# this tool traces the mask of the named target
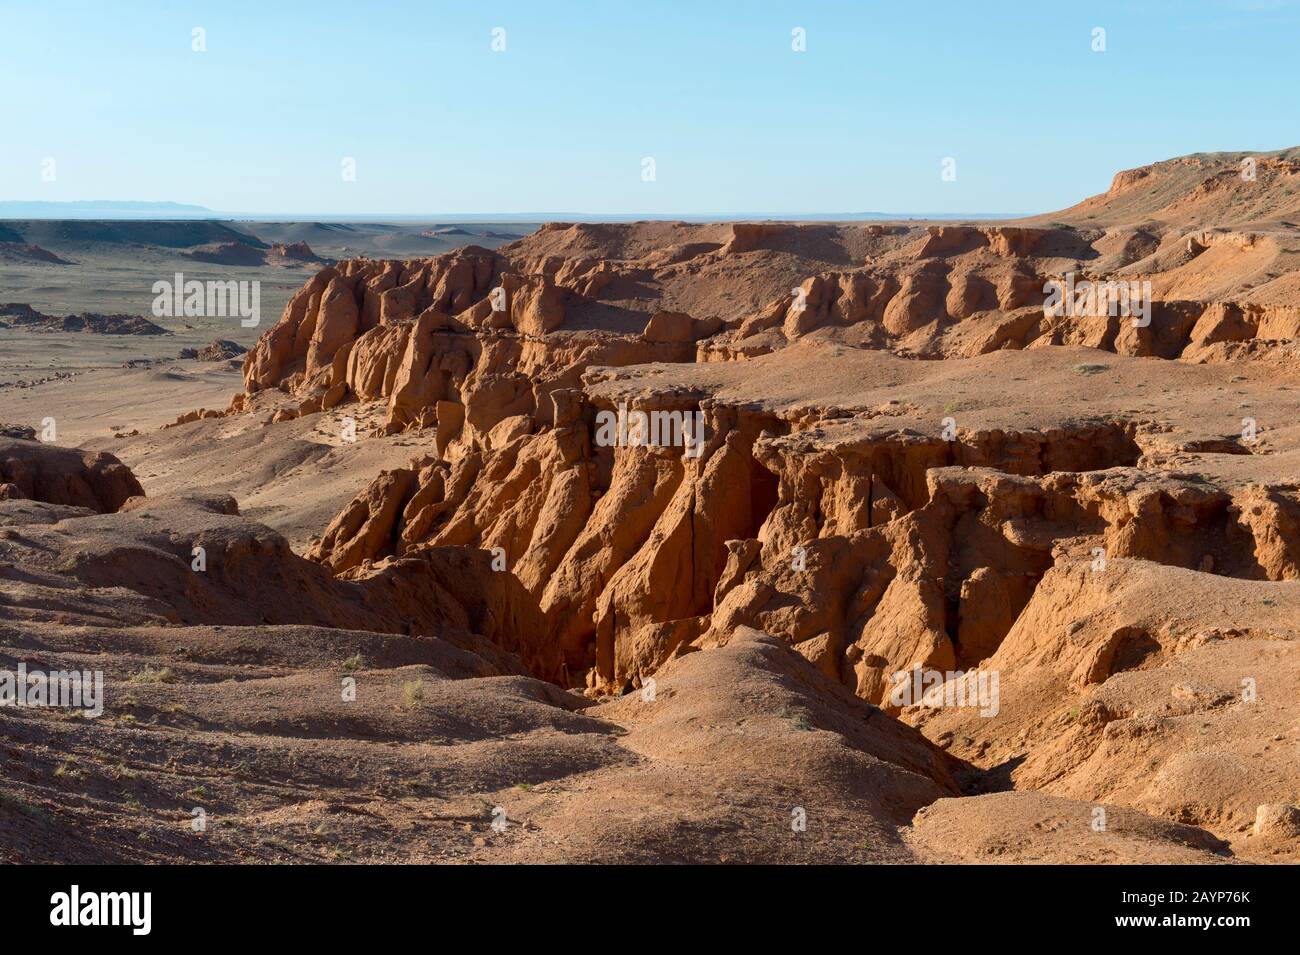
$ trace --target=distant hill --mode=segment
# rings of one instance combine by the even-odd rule
[[[57,220],[47,219],[11,220],[0,224],[0,241],[22,242],[56,250],[67,249],[77,250],[108,244],[130,244],[159,246],[167,248],[184,248],[228,242],[264,249],[268,245],[256,237],[214,221],[171,219],[157,220],[112,220],[73,218]]]
[[[216,215],[213,211],[202,206],[165,201],[158,202],[144,201],[98,200],[59,202],[51,201],[19,201],[0,201],[0,219],[136,219],[199,218]]]
[[[1271,152],[1231,152],[1199,153],[1158,162],[1117,173],[1108,191],[1060,211],[1033,217],[1025,223],[1059,222],[1096,227],[1158,223],[1186,229],[1210,226],[1222,228],[1292,227],[1300,218],[1300,146]]]

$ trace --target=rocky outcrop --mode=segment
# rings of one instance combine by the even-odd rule
[[[57,505],[87,508],[102,513],[115,512],[130,498],[145,494],[130,469],[111,454],[58,447],[33,440],[0,436],[0,499],[26,499]]]
[[[237,343],[228,340],[216,339],[208,345],[200,349],[184,349],[178,354],[178,358],[209,362],[224,361],[236,358],[246,353],[247,349]]]
[[[139,315],[83,313],[60,317],[43,313],[26,304],[18,303],[0,304],[0,326],[51,332],[83,332],[108,335],[169,335],[169,331]]]
[[[276,387],[295,397],[299,415],[355,400],[387,402],[385,433],[433,426],[441,402],[459,404],[475,435],[518,413],[548,423],[551,391],[576,388],[586,368],[660,362],[743,360],[778,350],[805,338],[934,358],[978,355],[1000,350],[1077,344],[1127,355],[1207,362],[1242,361],[1277,352],[1268,343],[1300,336],[1300,309],[1284,297],[1284,281],[1253,290],[1239,283],[1208,282],[1205,276],[1235,267],[1226,260],[1208,271],[1195,256],[1173,260],[1166,255],[1184,246],[1248,250],[1250,270],[1265,268],[1285,255],[1276,240],[1204,230],[1191,235],[1156,225],[1106,230],[1057,224],[1050,225],[893,227],[738,223],[725,226],[552,224],[495,252],[471,246],[435,258],[402,262],[349,260],[322,270],[293,297],[280,320],[245,358],[244,375],[248,395]],[[1091,313],[1044,308],[1050,283],[1067,281],[1149,283],[1155,286],[1144,318],[1107,305]]]
[[[305,240],[291,243],[272,243],[267,253],[269,259],[282,261],[286,263],[318,263],[322,261],[313,251]]]
[[[785,639],[825,672],[872,702],[884,703],[892,674],[918,666],[946,671],[976,665],[996,652],[1049,568],[1062,559],[1137,558],[1247,579],[1289,579],[1297,575],[1287,532],[1298,502],[1282,487],[1248,486],[1234,492],[1186,477],[1154,476],[1137,468],[1147,437],[1122,419],[1076,422],[1043,430],[977,429],[951,435],[869,427],[848,418],[836,434],[802,413],[767,413],[681,392],[636,390],[636,374],[608,378],[590,374],[582,390],[557,391],[549,425],[519,413],[466,440],[454,415],[440,428],[443,454],[379,476],[333,523],[310,556],[338,570],[435,547],[464,546],[492,551],[538,602],[548,641],[561,649],[568,669],[594,690],[636,686],[681,646],[724,644],[736,627],[749,626]],[[676,448],[602,446],[596,419],[630,403],[649,412],[700,412],[707,438],[696,458]]]

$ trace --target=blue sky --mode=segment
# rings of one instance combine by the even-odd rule
[[[232,212],[311,215],[566,212],[595,214],[1004,213],[1051,211],[1106,188],[1114,171],[1192,151],[1275,149],[1299,144],[1300,3],[1295,0],[1137,0],[1130,2],[959,0],[607,2],[242,2],[0,2],[0,200],[174,200]],[[807,52],[791,50],[793,28],[806,30]],[[1106,29],[1106,52],[1091,50],[1093,28]],[[943,158],[956,158],[956,181],[940,178]],[[191,50],[194,27],[206,31],[206,53]],[[505,52],[491,50],[493,27],[505,28]],[[355,182],[341,177],[343,157],[356,159]],[[655,158],[655,181],[642,180],[642,158]],[[55,181],[42,181],[45,159],[54,158]]]

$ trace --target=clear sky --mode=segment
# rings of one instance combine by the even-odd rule
[[[563,212],[596,214],[1005,213],[1049,211],[1105,189],[1116,170],[1196,151],[1269,150],[1300,144],[1300,3],[1295,0],[797,0],[422,2],[102,2],[0,0],[0,200],[173,200],[230,212],[310,215]],[[956,180],[941,178],[944,157],[956,159]],[[796,27],[806,30],[806,52],[791,49]],[[1105,28],[1105,52],[1092,51],[1095,27]],[[343,157],[355,159],[355,181],[343,181]],[[505,28],[505,51],[491,49],[495,27]],[[192,50],[195,27],[205,30],[206,52]],[[654,158],[654,181],[642,178],[645,157]],[[53,182],[41,178],[53,158]]]

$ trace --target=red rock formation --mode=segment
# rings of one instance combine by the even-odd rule
[[[0,437],[0,499],[28,499],[53,504],[88,508],[103,513],[116,511],[130,498],[143,495],[143,490],[129,468],[109,453],[64,448],[29,440]]]

